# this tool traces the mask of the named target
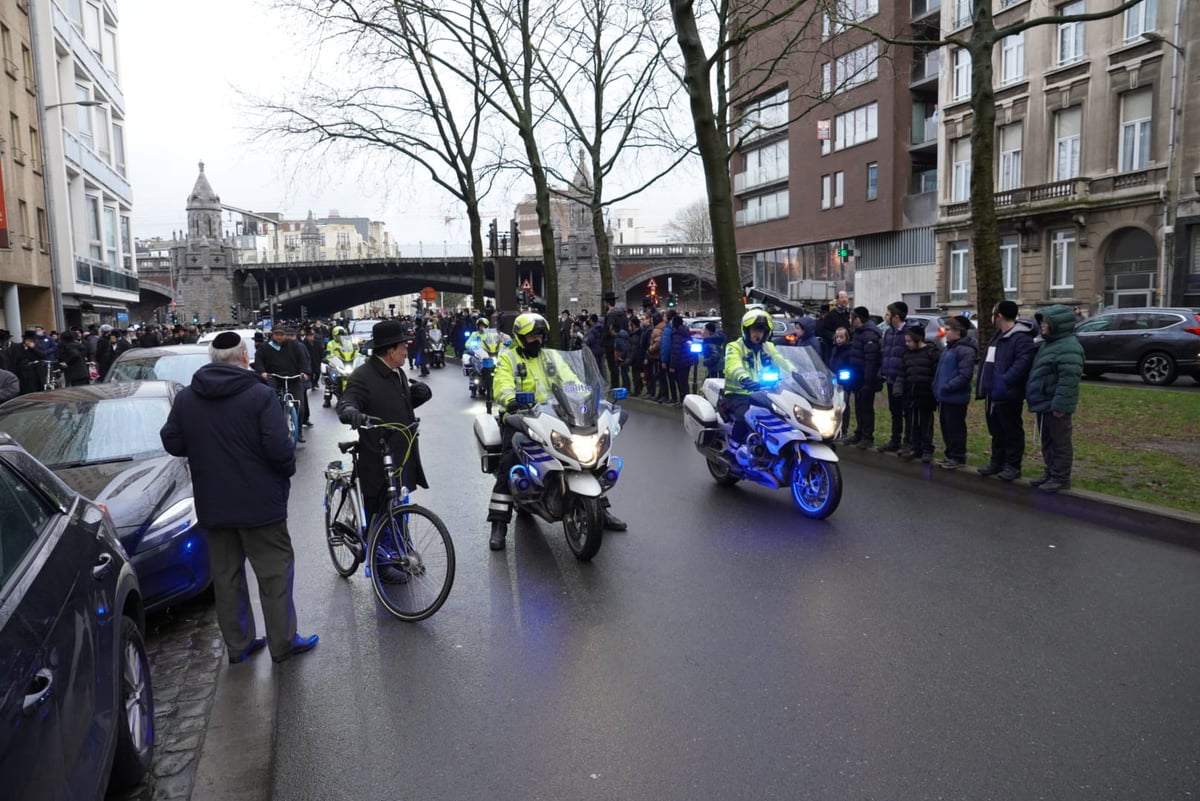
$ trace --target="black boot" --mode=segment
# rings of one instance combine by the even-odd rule
[[[489,542],[489,548],[494,551],[504,550],[507,530],[507,524],[502,521],[493,521],[491,524],[491,532]]]
[[[603,513],[603,529],[610,531],[623,531],[627,530],[627,524],[611,514],[610,510],[606,508]]]

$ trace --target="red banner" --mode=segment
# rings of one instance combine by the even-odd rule
[[[6,249],[10,247],[10,240],[7,217],[6,206],[6,200],[3,179],[3,169],[0,165],[0,248]]]

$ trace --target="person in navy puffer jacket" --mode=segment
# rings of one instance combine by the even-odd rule
[[[977,341],[967,334],[974,327],[967,316],[951,317],[946,322],[946,348],[939,362],[934,381],[934,393],[939,405],[939,419],[945,457],[938,465],[947,469],[954,469],[966,463],[967,436],[966,416],[971,398],[970,390],[979,351]]]
[[[903,301],[897,301],[888,305],[884,321],[884,330],[882,344],[882,375],[886,382],[889,410],[891,417],[891,436],[889,441],[875,449],[881,453],[912,449],[912,431],[905,428],[906,415],[902,396],[896,393],[895,385],[903,370],[903,360],[906,349],[904,333],[907,327],[908,305]]]
[[[189,386],[179,391],[160,436],[164,447],[171,455],[187,457],[192,477],[195,508],[199,524],[207,530],[210,562],[218,622],[232,663],[237,663],[267,645],[276,662],[315,647],[318,637],[299,637],[296,632],[296,614],[293,600],[294,554],[287,525],[290,478],[296,471],[294,448],[276,392],[250,369],[246,345],[235,332],[221,332],[210,345],[211,363],[198,368]],[[267,638],[257,638],[243,565],[248,558],[257,578]]]
[[[1012,481],[1020,476],[1025,443],[1022,415],[1026,384],[1037,349],[1033,325],[1018,319],[1019,309],[1014,301],[1005,300],[998,303],[994,311],[996,331],[981,362],[976,387],[976,397],[986,399],[986,413],[991,442],[990,462],[977,470],[983,476],[997,475],[1001,480]]]

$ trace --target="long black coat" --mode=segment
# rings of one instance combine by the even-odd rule
[[[339,418],[348,423],[354,411],[383,419],[387,422],[410,424],[416,421],[414,409],[433,397],[430,388],[421,382],[410,382],[402,369],[392,371],[378,358],[372,357],[351,374],[344,394],[340,397],[337,407]],[[360,476],[364,493],[368,496],[378,496],[385,492],[387,484],[377,430],[359,432],[360,453],[359,462]],[[414,438],[408,460],[404,461],[409,440],[401,433],[392,433],[387,443],[398,465],[403,462],[402,484],[410,488],[428,487],[420,460],[418,443]]]

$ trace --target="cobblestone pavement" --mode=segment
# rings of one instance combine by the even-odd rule
[[[217,625],[214,605],[210,593],[147,617],[147,644],[155,706],[156,746],[151,772],[142,786],[128,793],[109,795],[109,801],[163,801],[190,798],[215,692],[217,678],[225,650]]]

